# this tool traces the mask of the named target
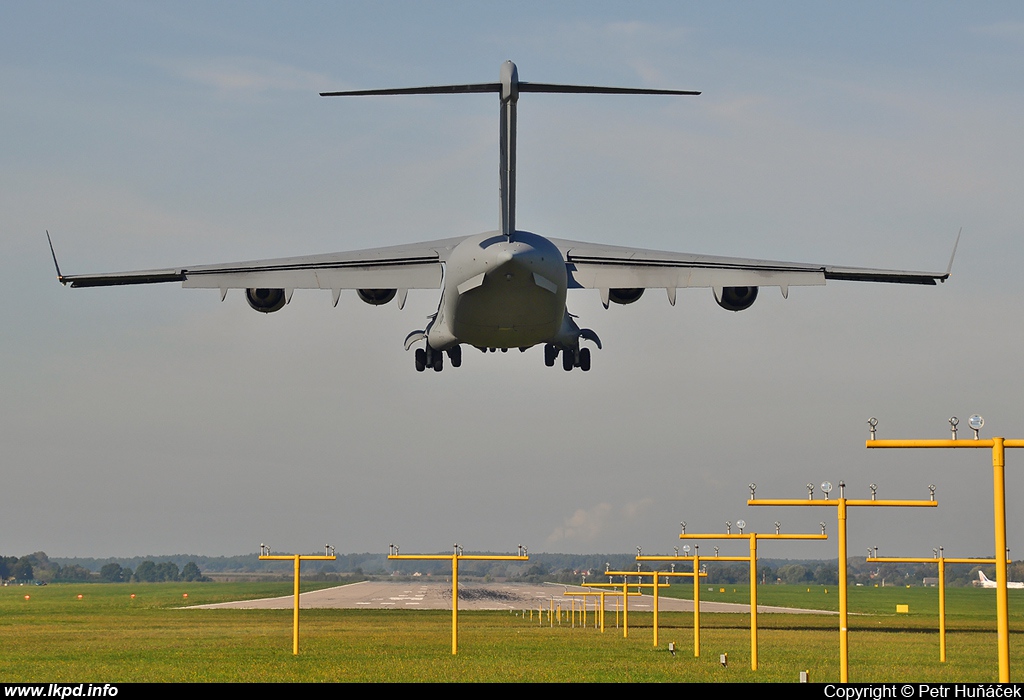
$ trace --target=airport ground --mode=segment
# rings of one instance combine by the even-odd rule
[[[0,678],[7,682],[250,681],[593,681],[793,682],[806,669],[814,682],[838,680],[838,633],[835,613],[759,614],[759,671],[749,669],[749,615],[713,612],[702,604],[701,657],[693,658],[692,612],[662,612],[659,649],[652,645],[652,614],[631,605],[629,637],[625,639],[608,614],[604,633],[594,628],[592,610],[586,628],[563,617],[560,625],[505,599],[505,610],[472,610],[460,603],[460,652],[454,658],[450,652],[451,613],[443,608],[443,583],[436,593],[420,590],[417,584],[400,583],[397,589],[374,589],[359,583],[343,595],[356,604],[349,608],[311,607],[302,611],[300,656],[291,655],[291,610],[282,608],[212,609],[197,607],[246,600],[287,597],[290,585],[278,583],[73,584],[0,588]],[[937,593],[934,588],[851,590],[851,681],[990,681],[996,678],[994,599],[991,590],[965,589],[947,592],[948,662],[938,662]],[[821,587],[768,586],[758,589],[763,604],[834,609],[836,594]],[[1024,679],[1024,637],[1023,592],[1011,591],[1011,677]],[[710,602],[740,603],[750,593],[744,585],[706,591]],[[498,587],[476,598],[493,601],[512,594]],[[688,586],[672,586],[671,595],[688,597]],[[396,597],[395,605],[357,605]],[[897,603],[910,605],[910,614],[895,614]],[[674,657],[665,649],[671,640],[678,649]],[[728,653],[728,667],[719,664],[721,653]],[[340,598],[337,590],[319,596]]]

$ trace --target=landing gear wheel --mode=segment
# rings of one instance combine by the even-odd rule
[[[562,360],[563,369],[568,372],[572,370],[575,364],[574,359],[575,359],[572,352],[568,350],[562,350]]]
[[[461,346],[457,345],[447,351],[451,365],[451,366],[456,368],[461,366],[462,359]]]
[[[416,371],[421,372],[425,371],[426,363],[426,351],[422,348],[417,348],[415,351],[415,365]]]
[[[590,371],[591,365],[591,354],[589,348],[581,348],[579,354],[579,366],[583,372]]]
[[[544,362],[547,367],[553,367],[558,354],[558,348],[552,344],[546,344],[544,348]]]
[[[444,352],[437,351],[433,358],[433,368],[435,372],[441,372],[443,369],[443,364]]]

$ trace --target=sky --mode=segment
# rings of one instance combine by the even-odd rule
[[[679,530],[719,532],[742,518],[755,531],[836,532],[835,514],[824,509],[747,507],[749,482],[761,498],[804,498],[807,483],[846,482],[848,497],[924,498],[935,484],[937,509],[858,509],[849,516],[849,552],[922,557],[941,545],[949,556],[993,555],[991,455],[983,451],[868,451],[867,418],[877,416],[882,438],[946,438],[949,416],[984,415],[983,436],[1024,437],[1021,299],[1024,78],[1024,10],[1019,3],[505,3],[13,2],[0,5],[0,335],[0,554],[109,557],[180,553],[227,555],[255,552],[262,541],[281,551],[384,551],[392,541],[406,552],[447,550],[455,541],[468,550],[574,552],[672,552]],[[544,367],[542,350],[484,355],[468,350],[461,368],[418,374],[401,341],[437,308],[437,292],[413,290],[403,310],[301,289],[279,314],[255,314],[240,295],[168,285],[74,290],[57,284],[44,231],[50,231],[64,274],[81,274],[343,251],[479,233],[498,227],[498,103],[492,94],[322,100],[319,91],[494,81],[504,59],[516,61],[521,80],[701,90],[699,98],[525,94],[519,102],[518,226],[541,235],[650,249],[857,266],[944,271],[958,230],[964,229],[950,281],[935,288],[830,281],[826,287],[764,289],[751,309],[733,314],[717,307],[710,290],[681,290],[674,308],[654,289],[633,305],[602,309],[598,291],[571,290],[567,308],[604,341],[589,373]],[[1008,542],[1014,558],[1024,557],[1024,454],[1007,451]],[[762,557],[835,558],[835,538],[825,543],[764,545]]]

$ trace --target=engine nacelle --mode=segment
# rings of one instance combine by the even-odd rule
[[[367,304],[375,305],[384,305],[394,299],[397,293],[397,289],[358,289],[357,292],[358,297]]]
[[[753,304],[757,297],[758,291],[758,287],[754,286],[745,286],[741,287],[722,287],[721,298],[716,297],[716,301],[722,308],[732,311],[739,311],[747,309]]]
[[[608,298],[610,302],[623,305],[634,303],[642,296],[645,290],[644,288],[610,288]]]
[[[246,290],[246,300],[251,308],[262,313],[271,313],[280,310],[285,305],[286,301],[285,294],[283,289],[277,289],[251,288]]]

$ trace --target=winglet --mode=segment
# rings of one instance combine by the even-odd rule
[[[67,283],[61,273],[54,250],[51,239],[47,229],[46,234],[51,252],[57,275],[57,278],[60,283],[66,285]]]
[[[945,275],[945,276],[941,281],[945,281],[950,275],[959,241],[962,233],[962,226],[958,233]]]

